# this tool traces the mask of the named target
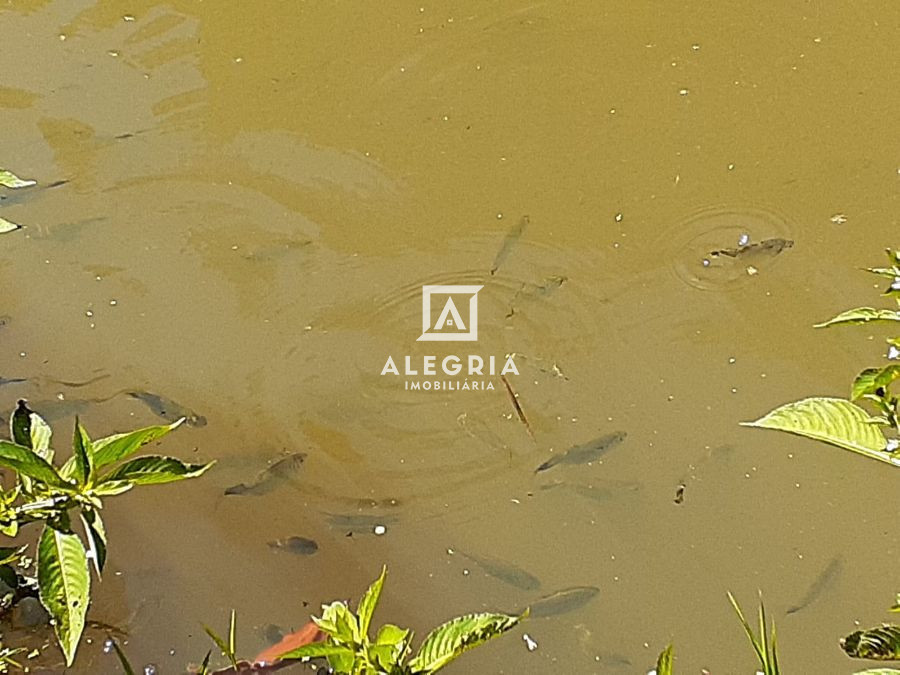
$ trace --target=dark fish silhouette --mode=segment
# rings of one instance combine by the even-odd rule
[[[595,460],[623,441],[628,434],[623,431],[617,431],[580,445],[576,445],[563,453],[554,456],[536,469],[535,473],[547,470],[560,464],[585,464]]]
[[[749,243],[733,248],[725,248],[709,252],[709,257],[727,257],[736,258],[751,255],[763,254],[773,256],[794,245],[793,240],[778,238],[771,238],[757,242]]]
[[[292,453],[276,461],[258,474],[257,478],[250,484],[242,483],[225,488],[224,495],[245,495],[258,496],[268,494],[282,483],[293,479],[301,467],[306,457],[306,453]]]
[[[10,384],[26,382],[27,380],[24,378],[5,378],[0,375],[0,386],[4,386]]]
[[[506,235],[494,260],[489,274],[494,275],[509,255],[523,234],[529,223],[529,217],[525,214],[521,219],[516,226],[511,229]]]
[[[822,593],[824,591],[833,584],[840,574],[842,569],[842,561],[840,557],[833,558],[808,589],[806,593],[797,604],[787,609],[786,613],[791,614],[803,610],[816,601]]]
[[[472,555],[459,551],[461,555],[474,563],[487,574],[517,588],[530,591],[540,589],[541,583],[539,579],[517,566],[497,559]]]
[[[314,540],[298,536],[289,537],[268,542],[268,547],[278,550],[299,555],[312,555],[318,551],[318,544]]]
[[[394,524],[398,520],[398,516],[390,515],[349,514],[335,514],[325,512],[326,519],[331,526],[337,529],[344,530],[348,534],[372,534],[377,526],[386,526]]]
[[[125,391],[129,396],[138,400],[145,404],[154,414],[170,422],[174,422],[181,418],[185,418],[185,423],[190,426],[194,426],[201,427],[207,424],[206,418],[190,410],[171,400],[159,395],[144,391]]]
[[[541,618],[559,615],[573,611],[585,605],[599,593],[599,588],[588,586],[579,586],[561,590],[541,598],[530,605],[530,616],[534,618]]]

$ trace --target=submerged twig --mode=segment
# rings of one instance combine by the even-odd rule
[[[517,395],[512,388],[506,377],[502,374],[500,378],[504,385],[510,399],[519,419],[524,425],[529,436],[534,440],[534,435],[529,422],[521,406],[518,401]]]

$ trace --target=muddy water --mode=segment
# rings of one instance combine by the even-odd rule
[[[0,164],[41,183],[70,182],[0,202],[4,216],[27,226],[0,241],[3,298],[0,375],[31,380],[3,388],[5,399],[88,401],[60,414],[63,430],[77,411],[96,435],[155,421],[150,411],[118,392],[140,389],[161,393],[206,416],[208,426],[179,430],[162,448],[181,457],[218,460],[218,468],[197,482],[137,491],[109,503],[110,571],[96,588],[93,618],[127,627],[134,662],[175,672],[208,650],[200,622],[221,626],[236,606],[242,652],[264,647],[263,626],[297,627],[322,601],[358,595],[385,562],[391,571],[380,618],[423,630],[457,612],[516,608],[566,586],[596,586],[598,597],[572,612],[530,621],[525,630],[540,646],[529,653],[518,634],[467,655],[453,672],[641,672],[672,639],[684,672],[748,670],[753,659],[724,596],[729,588],[749,607],[761,588],[776,618],[784,664],[797,672],[851,670],[836,642],[858,622],[877,624],[897,588],[883,572],[896,561],[895,477],[885,466],[805,441],[737,427],[781,402],[808,394],[843,394],[856,368],[879,357],[878,341],[809,327],[840,308],[873,301],[871,280],[856,272],[897,242],[896,78],[894,48],[900,13],[887,3],[680,3],[396,3],[389,9],[362,4],[135,2],[11,2],[1,12]],[[509,377],[535,435],[529,438],[496,375],[487,391],[407,391],[404,376],[381,375],[387,357],[468,354],[515,355],[520,375]],[[478,344],[416,342],[421,330],[421,285],[480,284]],[[309,454],[298,480],[261,496],[224,496],[287,451]],[[557,451],[621,429],[627,440],[591,467],[561,465],[536,475],[533,469]],[[505,584],[447,549],[512,562],[541,580],[536,593]],[[789,238],[794,246],[747,261],[709,254],[738,246],[746,234],[752,243]],[[836,556],[842,571],[803,612],[784,615]],[[291,536],[313,538],[320,548],[312,557],[273,551],[266,542]],[[370,516],[388,527],[380,538],[329,520],[329,513]],[[80,652],[77,672],[112,672],[95,636]],[[531,221],[493,276],[489,271],[506,236],[526,214]],[[57,383],[109,376],[77,390]],[[684,504],[672,503],[678,484],[685,484]]]

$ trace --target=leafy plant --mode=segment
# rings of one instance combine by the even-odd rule
[[[900,376],[900,363],[864,369],[859,373],[852,384],[850,399],[823,397],[808,398],[781,406],[756,421],[741,423],[748,426],[780,430],[819,440],[900,467],[900,409],[897,395],[891,391],[891,386]],[[900,322],[900,309],[860,307],[841,313],[829,320],[816,325],[817,328],[839,325],[864,324],[875,322]],[[885,267],[866,269],[871,273],[887,278],[892,282],[882,296],[892,297],[900,308],[900,250],[888,250],[889,265]],[[888,346],[887,359],[900,359],[900,337],[887,338]],[[854,402],[864,400],[874,411],[874,415]]]
[[[740,607],[733,595],[729,591],[728,598],[736,612],[756,654],[762,668],[763,675],[779,675],[780,671],[778,663],[776,630],[773,622],[771,629],[771,640],[769,636],[769,630],[764,605],[760,595],[759,616],[759,634],[756,635],[744,616]]]
[[[24,526],[34,522],[44,523],[37,545],[37,582],[40,600],[51,616],[56,634],[68,665],[72,664],[83,629],[90,600],[90,561],[99,578],[106,562],[108,545],[106,531],[100,514],[105,497],[123,493],[138,485],[166,483],[203,475],[213,464],[188,464],[172,457],[152,456],[131,457],[140,447],[165,435],[179,426],[183,420],[167,425],[155,426],[93,440],[76,417],[71,457],[60,466],[54,464],[56,454],[51,445],[51,428],[20,399],[10,421],[11,441],[0,441],[0,466],[15,471],[13,485],[7,489],[0,489],[0,533],[13,537]],[[0,575],[15,590],[18,580],[14,570],[10,575],[11,563],[22,550],[3,549],[0,559]],[[81,523],[82,535],[78,534],[73,526],[76,521]]]
[[[269,672],[291,661],[326,658],[332,671],[340,675],[424,675],[436,672],[468,650],[513,628],[527,613],[520,616],[490,613],[471,614],[455,618],[431,631],[420,646],[416,655],[411,658],[412,631],[390,624],[385,624],[378,629],[373,640],[370,635],[370,625],[386,576],[386,567],[362,597],[355,613],[345,603],[338,601],[323,606],[322,617],[312,619],[325,636],[324,640],[310,643],[280,654],[274,664],[256,663],[251,667],[258,672]],[[248,661],[237,661],[234,652],[234,613],[228,644],[207,628],[208,633],[231,662],[235,671],[250,665]]]
[[[10,189],[16,189],[30,187],[37,183],[33,180],[21,179],[10,171],[0,168],[0,186]],[[0,234],[11,232],[21,228],[22,226],[0,217]]]

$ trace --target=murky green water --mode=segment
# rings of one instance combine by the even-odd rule
[[[646,672],[665,643],[675,640],[679,671],[748,672],[754,659],[724,594],[730,588],[748,608],[761,588],[777,621],[783,663],[792,672],[851,672],[836,640],[856,626],[884,621],[896,583],[896,476],[885,466],[807,441],[737,427],[782,402],[812,394],[843,395],[856,370],[880,357],[880,342],[853,331],[814,332],[810,324],[873,298],[872,280],[857,272],[897,242],[898,190],[896,44],[900,7],[881,2],[705,3],[323,3],[10,2],[1,12],[0,165],[52,187],[0,203],[3,215],[27,227],[0,240],[4,325],[0,331],[0,375],[30,379],[2,389],[3,403],[93,399],[78,412],[95,435],[155,422],[151,412],[119,391],[143,389],[163,394],[206,416],[208,426],[179,430],[163,447],[173,454],[220,463],[200,481],[144,490],[109,502],[106,517],[112,555],[90,616],[128,626],[128,654],[173,673],[209,647],[199,623],[224,624],[230,607],[238,608],[240,645],[249,656],[265,645],[263,626],[299,627],[322,601],[358,595],[386,562],[391,573],[379,617],[423,631],[457,612],[518,607],[571,585],[599,587],[597,598],[569,613],[531,620],[524,629],[540,646],[531,653],[517,634],[466,655],[453,672],[568,673]],[[402,376],[380,375],[386,359],[469,353],[516,356],[520,375],[509,377],[535,436],[528,437],[496,375],[489,391],[407,391]],[[480,284],[478,343],[419,343],[423,284]],[[223,495],[287,451],[308,453],[299,482],[259,496]],[[629,435],[600,462],[533,473],[549,454],[620,429]],[[533,593],[504,583],[448,549],[512,562],[541,580]],[[793,240],[781,253],[738,265],[709,253],[737,245],[742,235]],[[805,610],[785,615],[835,557],[841,573]],[[327,514],[371,515],[388,527],[383,536],[355,533]],[[80,652],[77,672],[115,672],[96,638]],[[266,544],[291,535],[312,538],[316,554],[293,557]],[[506,235],[527,214],[530,222],[493,276],[489,272]],[[80,389],[59,384],[108,376]],[[684,504],[672,503],[678,484],[685,484]]]

